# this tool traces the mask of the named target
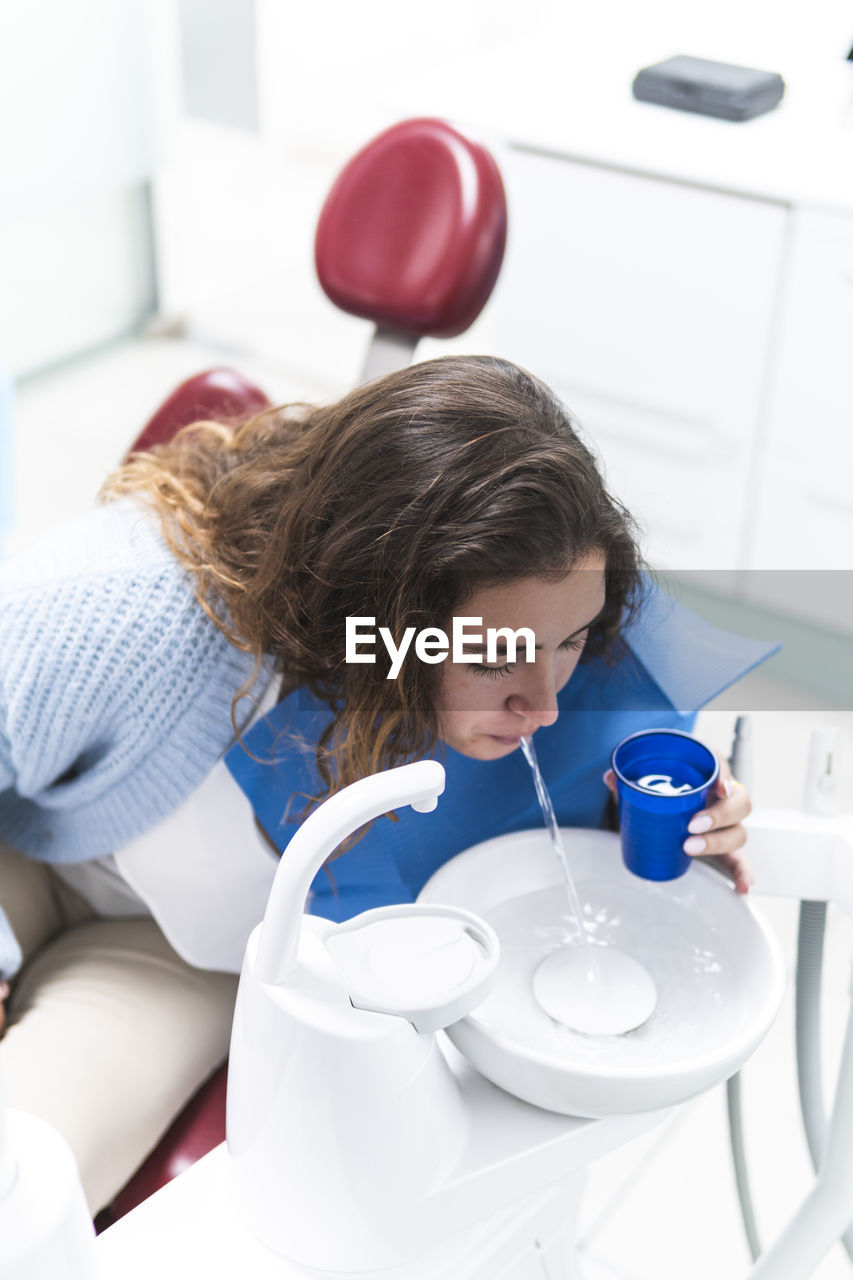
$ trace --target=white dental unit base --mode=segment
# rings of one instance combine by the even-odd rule
[[[495,1165],[494,1197],[510,1205],[458,1231],[414,1262],[360,1275],[402,1280],[582,1280],[575,1248],[575,1218],[583,1188],[583,1170],[589,1163],[657,1124],[667,1112],[594,1120],[558,1116],[524,1104],[482,1079],[445,1040],[442,1046],[475,1121],[477,1132],[471,1135],[470,1162],[473,1171],[486,1155]],[[236,1200],[229,1157],[224,1143],[98,1238],[99,1280],[136,1280],[156,1274],[159,1280],[182,1280],[194,1274],[217,1280],[241,1274],[256,1280],[299,1280],[345,1274],[301,1267],[285,1260],[257,1240],[246,1228]],[[518,1192],[523,1173],[516,1162],[525,1155],[538,1164],[545,1189],[521,1199]],[[469,1205],[462,1175],[457,1209],[460,1217]],[[325,1231],[336,1236],[335,1216],[329,1212]]]
[[[540,1070],[548,1053],[530,1053],[488,1024],[489,986],[506,981],[496,968],[491,925],[480,916],[519,892],[514,878],[538,869],[550,884],[541,833],[520,833],[478,846],[441,867],[416,906],[380,909],[339,926],[301,913],[315,870],[348,833],[381,812],[407,803],[427,811],[443,789],[443,770],[434,762],[422,762],[364,780],[327,801],[300,829],[279,866],[265,917],[247,947],[234,1026],[229,1077],[228,1148],[221,1146],[97,1239],[94,1269],[82,1251],[61,1280],[250,1276],[258,1280],[303,1280],[349,1276],[380,1280],[580,1280],[584,1273],[575,1246],[575,1220],[587,1164],[657,1124],[670,1106],[725,1078],[743,1062],[772,1023],[784,979],[784,965],[759,916],[708,867],[696,867],[680,882],[639,888],[638,912],[663,910],[662,921],[685,909],[705,917],[734,950],[718,968],[736,968],[745,1003],[726,997],[723,1030],[710,1023],[713,1050],[672,1062],[696,1037],[676,1027],[674,1049],[655,1067],[602,1070],[597,1059],[565,1072],[566,1092],[552,1110],[530,1104],[484,1078],[507,1071],[533,1099],[543,1086],[553,1103],[559,1073]],[[785,1232],[749,1272],[750,1280],[804,1280],[847,1224],[853,1199],[853,1017],[816,1186]],[[770,893],[845,901],[853,850],[851,820],[770,812],[750,818],[750,849],[758,877]],[[619,890],[618,836],[571,831],[583,881],[592,866],[607,877],[606,895]],[[575,1099],[600,1118],[579,1118]],[[42,1278],[23,1267],[12,1280]],[[599,1075],[605,1080],[603,1092],[588,1092]],[[704,1073],[684,1084],[699,1059]]]

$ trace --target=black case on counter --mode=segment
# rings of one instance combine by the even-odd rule
[[[633,96],[639,100],[734,121],[744,121],[769,111],[780,101],[784,93],[784,81],[778,73],[743,67],[684,55],[679,55],[640,70],[633,81]]]

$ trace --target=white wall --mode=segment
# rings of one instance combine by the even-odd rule
[[[44,0],[36,5],[7,4],[0,13],[0,362],[17,374],[28,373],[126,330],[151,303],[144,187],[155,167],[159,121],[156,109],[155,57],[150,4],[145,0]]]
[[[233,349],[251,351],[337,390],[350,386],[358,374],[371,325],[337,311],[320,290],[313,270],[313,237],[318,213],[337,172],[363,143],[406,113],[393,100],[401,79],[452,64],[465,51],[472,57],[516,38],[520,10],[509,0],[436,0],[428,9],[382,0],[356,5],[344,0],[305,5],[288,0],[257,0],[245,23],[256,23],[259,123],[256,133],[225,126],[217,119],[175,112],[165,164],[159,172],[156,197],[161,299],[165,314],[186,316],[194,333]],[[525,30],[533,30],[546,7],[544,0],[524,8]],[[220,34],[211,23],[209,57],[219,58]],[[193,38],[203,40],[203,29],[196,23]]]

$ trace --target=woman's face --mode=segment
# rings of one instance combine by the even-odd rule
[[[532,628],[536,638],[535,660],[527,663],[524,642],[518,645],[515,663],[508,666],[504,650],[495,664],[453,663],[449,656],[441,665],[436,703],[440,738],[462,754],[482,760],[501,758],[517,748],[522,737],[556,721],[558,715],[557,694],[567,683],[578,662],[589,627],[605,605],[605,557],[597,551],[578,562],[577,566],[559,581],[546,581],[533,577],[478,590],[455,611],[455,616],[482,618],[484,635],[487,628]]]

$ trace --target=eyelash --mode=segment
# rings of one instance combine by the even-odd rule
[[[501,666],[487,666],[483,664],[469,664],[469,671],[488,679],[493,679],[511,675],[515,669],[515,664],[505,664]],[[558,648],[563,651],[574,651],[581,650],[586,642],[588,632],[584,632],[577,638],[565,641]]]

